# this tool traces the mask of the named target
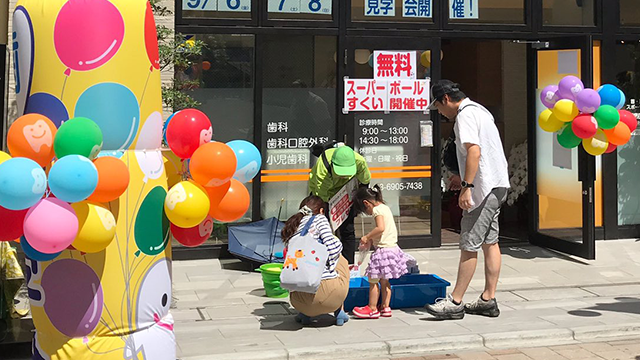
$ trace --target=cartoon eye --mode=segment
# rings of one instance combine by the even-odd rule
[[[314,251],[313,249],[312,254],[315,254],[315,250]]]
[[[316,257],[316,261],[319,262],[320,259]]]
[[[163,293],[162,300],[162,307],[165,307],[166,306],[168,301],[168,297],[166,293],[164,295]]]

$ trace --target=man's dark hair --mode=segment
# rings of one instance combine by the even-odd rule
[[[446,94],[447,95],[448,95],[452,102],[459,102],[463,100],[467,97],[462,91],[459,90],[454,92]]]

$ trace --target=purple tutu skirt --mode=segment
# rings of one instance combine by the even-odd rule
[[[369,266],[366,268],[365,274],[368,278],[375,279],[396,279],[407,273],[408,273],[407,264],[407,260],[404,253],[398,246],[391,248],[379,248],[374,251],[370,258]]]

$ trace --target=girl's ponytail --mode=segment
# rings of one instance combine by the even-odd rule
[[[385,203],[385,202],[382,195],[382,190],[379,184],[377,184],[373,187],[372,191],[374,195],[376,201],[381,203]]]

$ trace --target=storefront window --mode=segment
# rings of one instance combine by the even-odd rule
[[[525,19],[524,0],[492,0],[464,1],[462,2],[453,0],[449,0],[449,22],[454,23],[482,23],[505,24],[525,24]],[[477,9],[473,8],[477,5]]]
[[[629,143],[619,148],[617,152],[618,160],[618,225],[633,225],[640,224],[640,195],[637,190],[637,181],[640,176],[640,131],[635,130]],[[627,100],[626,110],[635,114],[636,118],[640,118],[640,78],[640,44],[636,43],[630,44],[619,43],[616,47],[616,57],[617,85],[625,93]]]
[[[333,19],[333,0],[268,0],[268,18],[278,20],[320,20],[329,21]]]
[[[637,0],[620,0],[620,21],[621,25],[625,26],[625,25],[629,26],[630,25],[634,26],[640,25],[640,9],[639,4]]]
[[[263,159],[261,209],[261,217],[266,218],[278,216],[282,204],[281,219],[285,219],[299,210],[299,202],[308,195],[309,170],[316,160],[310,152],[310,146],[335,139],[336,121],[336,65],[337,38],[333,36],[271,35],[265,37],[264,55],[260,62],[263,67],[262,148]]]
[[[595,26],[595,8],[594,4],[595,0],[543,0],[543,21],[544,25],[552,26],[554,25]]]
[[[437,0],[382,0],[378,1],[364,0],[351,0],[352,21],[385,22],[433,22],[433,3]]]
[[[205,18],[228,19],[251,19],[252,0],[182,0],[182,18]]]

